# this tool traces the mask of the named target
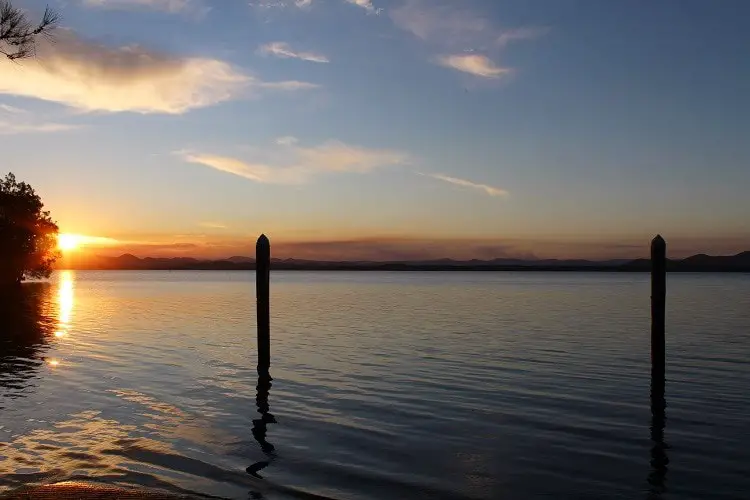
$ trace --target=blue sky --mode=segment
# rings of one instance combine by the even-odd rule
[[[750,4],[742,1],[666,1],[312,0],[65,0],[51,3],[64,19],[53,44],[41,44],[37,60],[0,63],[0,132],[4,141],[4,167],[38,189],[63,231],[90,236],[90,245],[145,254],[225,255],[248,252],[255,234],[268,232],[281,255],[326,258],[547,256],[622,257],[643,255],[652,234],[663,232],[675,254],[739,252],[750,248],[750,201],[745,192],[750,182],[750,65],[748,61]],[[44,9],[44,2],[15,0],[34,16]]]

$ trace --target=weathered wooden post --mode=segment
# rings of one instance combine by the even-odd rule
[[[666,241],[658,234],[651,242],[651,355],[653,376],[663,379],[665,374],[665,317],[666,295]]]
[[[270,243],[268,238],[263,234],[257,239],[256,250],[256,282],[257,316],[258,372],[260,378],[270,379],[270,295]]]

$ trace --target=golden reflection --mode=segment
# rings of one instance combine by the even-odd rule
[[[58,338],[62,338],[67,334],[70,328],[71,320],[75,301],[74,298],[74,275],[72,271],[61,271],[59,275],[58,298],[57,296],[59,314],[58,319],[59,324],[58,329],[54,335]]]
[[[47,362],[48,365],[55,367],[59,365],[60,364],[59,360],[55,359],[48,359]]]

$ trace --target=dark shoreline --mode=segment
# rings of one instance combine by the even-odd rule
[[[271,259],[271,266],[273,270],[316,271],[403,271],[426,272],[465,271],[494,272],[650,272],[652,262],[648,259],[597,261],[553,259],[541,260],[501,259],[463,261],[448,259],[417,261],[321,261],[290,259]],[[107,257],[101,256],[60,262],[60,269],[81,270],[159,270],[163,271],[208,270],[255,271],[255,259],[248,257],[239,256],[214,260],[181,257],[171,258],[141,258],[128,254],[117,257]],[[750,252],[745,252],[732,256],[719,256],[697,255],[678,260],[668,260],[666,266],[667,272],[729,272],[750,273]]]
[[[354,272],[526,272],[531,273],[546,272],[577,273],[581,272],[592,273],[646,273],[651,270],[647,268],[625,267],[551,267],[541,266],[537,267],[479,266],[418,266],[396,265],[350,266],[294,266],[272,265],[272,270],[279,271],[309,271]],[[95,267],[77,268],[62,268],[57,270],[86,271],[255,271],[255,266],[187,266],[183,267],[147,267],[99,268]],[[683,267],[671,268],[666,269],[671,273],[750,273],[750,268],[695,268]]]

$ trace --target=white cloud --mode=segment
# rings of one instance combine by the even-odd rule
[[[309,8],[312,4],[312,0],[295,0],[295,6],[302,9],[307,8]]]
[[[111,47],[83,40],[70,31],[60,30],[52,43],[40,43],[37,58],[21,65],[6,61],[0,61],[0,94],[30,97],[59,103],[85,111],[95,111],[179,114],[197,108],[213,105],[261,89],[296,90],[315,88],[313,84],[295,81],[265,82],[244,73],[224,61],[207,58],[170,56],[136,46]]]
[[[280,137],[275,140],[276,145],[287,146],[291,146],[297,143],[298,141],[299,140],[295,137],[291,136],[283,136],[285,137]]]
[[[377,8],[373,5],[372,0],[345,0],[349,3],[355,5],[364,9],[370,14],[375,14],[377,15],[381,13],[383,9]]]
[[[324,55],[312,52],[300,52],[294,51],[286,42],[273,42],[262,46],[257,50],[260,54],[273,56],[281,58],[294,58],[306,61],[321,63],[327,63],[331,61]]]
[[[509,194],[506,190],[485,184],[477,183],[467,180],[436,173],[421,173],[420,175],[426,176],[452,184],[464,187],[480,190],[491,196],[506,196]]]
[[[437,59],[437,63],[443,66],[484,78],[491,78],[495,79],[512,72],[511,68],[506,68],[498,66],[485,56],[476,54],[461,54],[459,55],[450,55],[442,56]]]
[[[385,150],[376,150],[348,145],[338,141],[330,141],[317,146],[308,148],[302,147],[285,146],[285,150],[291,152],[286,161],[270,163],[246,161],[224,156],[186,151],[176,153],[185,161],[206,166],[224,172],[233,174],[259,183],[280,184],[301,184],[320,174],[331,173],[364,173],[380,167],[408,163],[408,156],[402,153]]]
[[[202,15],[208,12],[209,8],[193,0],[82,0],[84,5],[91,7],[110,9],[119,9],[117,10],[143,8],[172,13],[189,13]]]

